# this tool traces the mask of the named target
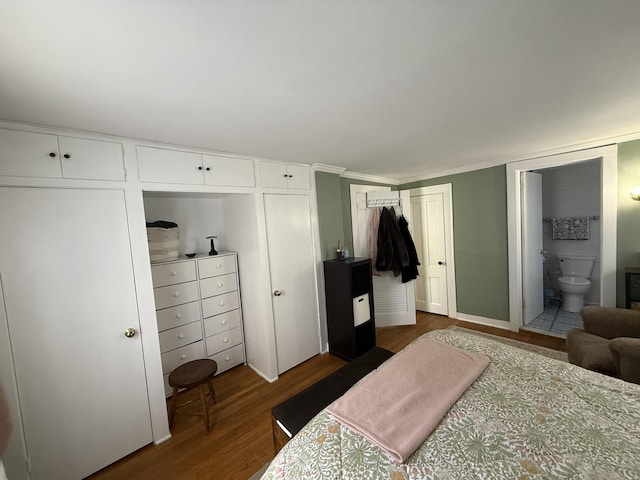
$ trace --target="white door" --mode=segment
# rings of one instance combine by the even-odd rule
[[[413,225],[413,236],[421,265],[418,267],[419,276],[416,282],[416,305],[417,309],[435,314],[448,315],[447,266],[447,258],[445,244],[445,232],[444,201],[442,192],[414,197],[411,198]]]
[[[22,424],[33,479],[56,478],[79,479],[96,471],[151,442],[152,436],[125,206],[124,192],[116,190],[85,190],[0,187],[0,271],[15,372]],[[124,331],[135,327],[136,335],[127,339]]]
[[[395,277],[392,272],[385,271],[373,276],[374,306],[375,323],[377,327],[404,325],[411,325],[416,323],[416,312],[414,280],[402,284],[401,276]],[[359,185],[351,185],[352,208],[353,246],[354,256],[367,258],[368,228],[369,222],[374,206],[367,206],[367,198],[373,199],[381,205],[390,204],[385,199],[396,202],[395,210],[397,216],[404,214],[407,221],[411,220],[409,192],[391,192],[380,187],[367,188],[361,189]],[[376,259],[372,259],[373,264]]]
[[[544,260],[543,251],[542,187],[542,175],[531,172],[521,172],[522,184],[522,239],[523,263],[522,267],[523,275],[523,323],[527,324],[544,312],[543,281],[543,264]]]
[[[309,199],[308,195],[295,195],[265,194],[264,198],[272,293],[278,367],[279,374],[299,364],[320,352],[320,345],[315,274]]]

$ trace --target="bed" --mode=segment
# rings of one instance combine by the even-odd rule
[[[490,363],[473,384],[464,392],[418,449],[402,463],[397,463],[382,449],[338,422],[325,409],[312,419],[273,459],[262,479],[468,479],[475,478],[498,479],[640,479],[640,386],[592,372],[567,363],[476,335],[454,330],[436,330],[424,336],[491,358]]]

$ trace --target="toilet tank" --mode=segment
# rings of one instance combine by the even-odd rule
[[[562,276],[568,276],[586,278],[590,278],[596,257],[594,256],[575,255],[565,254],[559,254],[558,258],[560,265]]]

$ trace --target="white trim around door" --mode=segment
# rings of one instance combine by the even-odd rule
[[[601,241],[600,267],[601,271],[601,306],[616,306],[616,243],[617,221],[617,144],[602,147],[514,162],[506,165],[508,234],[509,289],[510,329],[516,331],[522,326],[523,314],[522,243],[522,230],[521,173],[527,171],[567,165],[588,160],[601,159],[601,174],[602,196],[600,217]]]

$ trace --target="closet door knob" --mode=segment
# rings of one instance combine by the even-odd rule
[[[438,261],[438,265],[444,265],[445,263],[441,261]]]
[[[50,151],[49,156],[52,158],[56,157],[56,153],[55,152],[51,152]]]
[[[68,154],[64,154],[63,156],[65,159],[69,159],[71,156],[71,155],[67,153]]]
[[[278,289],[277,289],[273,291],[273,295],[276,296],[281,296],[282,294],[282,292]]]
[[[198,168],[198,170],[202,171],[203,169],[203,167],[201,166],[196,167]]]
[[[124,333],[125,337],[130,338],[134,337],[136,333],[136,332],[135,328],[127,328]]]
[[[206,167],[206,171],[210,171],[212,169],[210,167]]]

